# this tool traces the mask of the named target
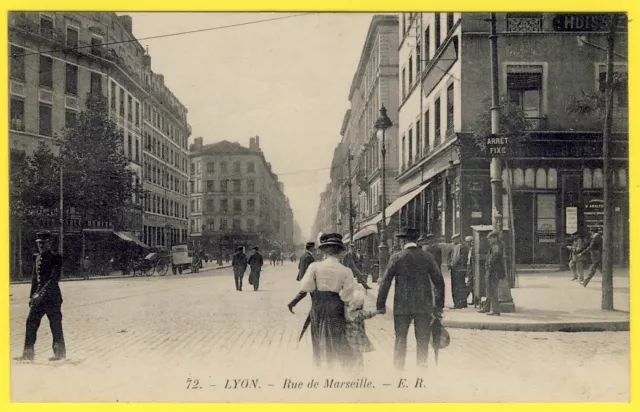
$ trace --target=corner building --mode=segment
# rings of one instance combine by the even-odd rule
[[[503,224],[505,231],[515,230],[516,264],[564,265],[568,260],[566,245],[577,228],[600,227],[603,221],[602,208],[602,121],[595,116],[581,116],[569,113],[567,103],[585,93],[601,93],[604,89],[606,54],[606,33],[602,15],[539,13],[497,13],[497,19],[500,97],[508,99],[524,112],[526,134],[503,160]],[[489,156],[476,150],[470,142],[480,114],[489,112],[491,91],[490,51],[488,13],[403,13],[400,26],[400,103],[398,129],[400,173],[398,177],[401,203],[396,205],[399,222],[416,226],[424,233],[432,233],[443,242],[449,242],[453,234],[470,235],[472,225],[491,224],[491,185],[489,177]],[[626,73],[627,36],[625,23],[617,30],[614,70],[622,79],[615,93],[613,133],[611,147],[613,179],[615,263],[627,264],[629,251],[628,200],[628,115]],[[513,202],[510,206],[507,192],[510,184]]]

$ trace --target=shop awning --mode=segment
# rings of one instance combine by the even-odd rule
[[[131,232],[114,232],[114,234],[120,238],[120,239],[137,244],[137,245],[146,249],[150,249],[150,247],[136,238]]]
[[[364,228],[357,232],[354,236],[354,241],[356,241],[365,237],[369,236],[369,235],[377,233],[377,226],[373,225]]]
[[[409,192],[403,195],[398,198],[386,208],[386,216],[387,220],[386,224],[388,225],[391,221],[391,217],[396,213],[404,206],[412,200],[423,190],[430,185],[430,181]],[[367,226],[371,225],[375,225],[382,220],[382,212],[374,218],[366,223]]]

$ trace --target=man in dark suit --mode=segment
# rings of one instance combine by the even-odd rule
[[[49,231],[42,231],[37,233],[37,244],[39,251],[35,256],[35,265],[32,280],[29,303],[30,309],[26,324],[26,334],[23,355],[15,360],[24,361],[34,360],[34,347],[38,331],[42,318],[46,315],[49,321],[53,339],[53,347],[54,357],[48,359],[54,361],[66,359],[66,350],[63,332],[61,306],[63,301],[59,283],[61,277],[62,257],[51,250],[51,235]]]
[[[422,245],[422,250],[429,252],[434,258],[437,264],[439,270],[441,270],[442,262],[442,250],[437,246],[435,242],[435,238],[433,234],[427,234],[427,235],[418,239],[418,244]]]
[[[500,310],[498,293],[499,281],[506,277],[503,259],[503,247],[500,240],[500,233],[493,231],[488,234],[487,239],[489,243],[489,248],[486,256],[485,265],[485,269],[487,296],[487,305],[478,311],[478,312],[493,316],[500,316],[501,312]]]
[[[465,277],[467,269],[468,248],[460,240],[460,236],[457,234],[453,234],[452,239],[454,245],[449,257],[448,268],[450,270],[451,280],[452,297],[454,305],[452,309],[461,309],[467,307],[466,290]]]
[[[264,262],[262,256],[259,252],[259,248],[257,245],[253,248],[254,252],[248,259],[248,264],[250,267],[249,284],[254,286],[254,291],[258,290],[260,278],[261,270]]]
[[[315,260],[312,252],[315,246],[315,242],[306,242],[306,249],[304,253],[301,257],[299,263],[299,270],[298,275],[296,280],[299,281],[303,278],[308,268]],[[287,306],[290,312],[294,314],[293,309],[307,294],[306,292],[299,292],[296,296]]]
[[[413,228],[405,228],[396,236],[405,241],[404,249],[392,255],[381,282],[377,302],[377,309],[379,313],[386,313],[386,302],[391,285],[395,278],[394,321],[396,338],[395,342],[394,359],[395,367],[400,370],[404,368],[406,355],[407,337],[410,324],[413,320],[417,345],[417,366],[426,367],[432,320],[436,318],[441,319],[444,306],[445,283],[439,267],[431,254],[419,248],[415,242],[418,238],[418,231]]]
[[[244,252],[244,248],[242,246],[238,246],[236,254],[235,252],[232,259],[232,265],[234,273],[234,277],[236,286],[236,290],[242,291],[242,287],[243,277],[245,272],[247,268],[248,262],[247,257]]]
[[[591,229],[592,236],[589,245],[583,251],[578,254],[578,257],[582,257],[584,255],[588,252],[590,253],[591,261],[591,266],[589,272],[585,278],[583,282],[580,282],[585,288],[594,276],[598,269],[602,275],[602,246],[603,244],[602,237],[599,232],[598,228],[595,227]]]

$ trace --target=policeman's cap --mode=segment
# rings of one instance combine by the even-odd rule
[[[51,240],[51,235],[50,231],[44,230],[46,231],[40,231],[36,233],[36,242],[40,243],[42,242],[46,242]]]
[[[257,246],[253,247],[253,249],[254,250],[258,251],[260,249],[258,248],[260,247]]]

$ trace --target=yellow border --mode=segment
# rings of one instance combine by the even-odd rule
[[[366,0],[346,1],[330,0],[298,2],[277,0],[265,1],[232,1],[221,3],[201,0],[165,1],[139,0],[133,3],[129,0],[113,0],[99,4],[82,0],[58,0],[54,2],[19,0],[9,0],[5,4],[0,20],[2,24],[0,48],[4,56],[0,74],[0,78],[8,79],[8,49],[7,10],[36,10],[47,9],[64,10],[127,11],[135,3],[135,11],[352,11],[377,11],[381,12],[418,11],[627,11],[629,15],[629,44],[630,98],[629,107],[630,133],[629,146],[630,160],[640,154],[640,146],[633,137],[640,127],[640,121],[634,110],[640,107],[639,96],[634,87],[638,85],[635,75],[640,56],[640,30],[635,29],[640,22],[640,9],[636,0],[582,0],[576,1],[540,0],[533,2],[521,2],[501,0],[477,1],[450,0],[443,2],[398,0],[394,1]],[[1,353],[2,371],[1,375],[0,410],[11,411],[32,411],[41,410],[74,411],[98,410],[145,411],[179,410],[202,411],[234,411],[247,410],[274,411],[325,410],[330,408],[335,411],[388,411],[393,410],[412,411],[435,410],[512,411],[536,411],[540,410],[579,411],[605,410],[616,411],[629,410],[633,404],[433,404],[429,405],[413,404],[332,405],[326,404],[307,405],[293,404],[286,405],[278,404],[118,404],[10,404],[9,372],[10,358],[9,316],[7,309],[0,318]],[[2,222],[2,260],[5,264],[5,282],[0,282],[0,307],[9,309],[9,248],[8,201],[0,202],[1,214],[6,217]],[[8,127],[1,127],[0,131],[3,143],[0,147],[0,158],[5,159],[4,167],[0,168],[0,184],[8,200]],[[630,163],[630,206],[636,203],[638,191],[639,171],[635,161]],[[638,234],[640,230],[640,219],[632,219],[630,225],[631,257],[639,252]],[[631,363],[631,398],[635,400],[638,387],[637,368]],[[0,100],[3,124],[8,125],[8,99],[4,98]],[[635,316],[632,316],[631,342],[635,342],[637,334]],[[0,95],[8,96],[8,81],[0,82]],[[631,280],[631,296],[639,296],[638,282]],[[607,377],[595,375],[591,377],[595,383]],[[636,304],[631,300],[631,311],[635,312]]]

